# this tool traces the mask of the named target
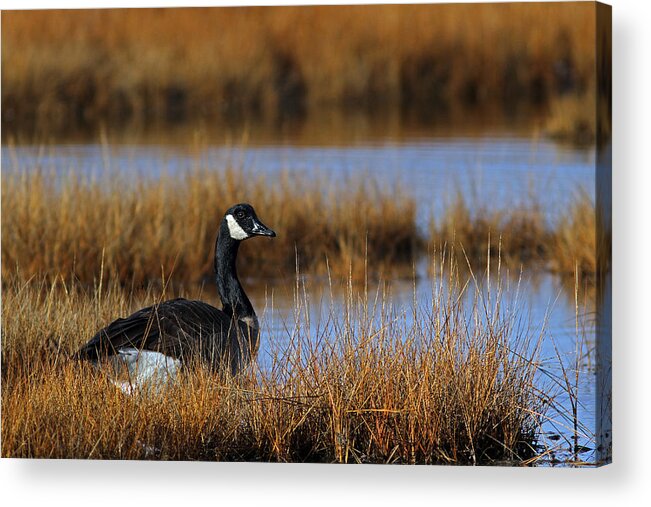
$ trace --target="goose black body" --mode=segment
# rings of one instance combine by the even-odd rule
[[[236,375],[256,354],[259,343],[259,323],[253,308],[241,285],[237,275],[236,260],[240,243],[248,238],[259,236],[275,237],[275,233],[260,221],[251,205],[242,203],[231,207],[225,214],[220,226],[215,247],[215,267],[217,287],[222,304],[221,310],[201,301],[179,298],[163,302],[140,310],[125,318],[117,319],[98,332],[75,354],[76,358],[95,362],[124,350],[131,349],[155,351],[185,363],[197,359],[206,363],[215,370],[226,370]]]

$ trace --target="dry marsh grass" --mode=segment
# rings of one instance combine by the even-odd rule
[[[108,381],[105,371],[67,361],[65,351],[73,350],[120,308],[132,310],[157,295],[136,296],[116,283],[87,292],[75,282],[60,283],[47,290],[37,281],[7,283],[3,292],[2,457],[279,461],[286,462],[488,464],[502,463],[525,464],[535,461],[538,418],[543,408],[533,386],[539,338],[520,333],[516,305],[509,305],[498,287],[487,293],[470,278],[465,280],[443,255],[437,258],[430,308],[396,309],[384,294],[366,296],[349,288],[344,311],[330,314],[319,326],[311,326],[307,303],[298,282],[294,320],[282,337],[264,334],[270,356],[237,378],[216,378],[202,368],[186,368],[175,386],[146,396],[127,396]],[[59,337],[60,351],[46,345],[48,335]]]
[[[527,102],[542,103],[561,93],[580,93],[594,86],[596,6],[587,2],[563,3],[537,3],[281,7],[263,8],[116,9],[94,10],[7,11],[2,14],[2,99],[3,121],[41,122],[58,127],[128,118],[180,120],[190,115],[259,116],[300,115],[311,109],[333,105],[368,108],[395,106],[422,108],[446,107],[455,102],[470,104]]]
[[[475,266],[485,265],[487,260],[500,257],[503,262],[512,265],[529,265],[544,262],[551,254],[551,234],[542,208],[533,198],[528,204],[506,210],[492,207],[482,204],[471,209],[462,194],[458,193],[442,216],[431,223],[430,232],[431,241],[437,246],[446,245],[454,246]]]
[[[301,270],[324,273],[328,266],[335,273],[361,276],[367,271],[378,274],[402,265],[409,267],[417,252],[420,237],[416,226],[414,201],[396,189],[386,190],[360,180],[336,183],[326,180],[308,182],[297,176],[284,175],[273,180],[232,169],[221,171],[199,169],[158,178],[136,178],[114,174],[91,178],[72,173],[60,177],[44,170],[4,173],[2,179],[2,280],[17,270],[24,276],[70,277],[92,284],[100,272],[107,278],[137,285],[166,276],[187,283],[212,276],[215,238],[223,212],[234,203],[244,201],[253,203],[261,219],[278,233],[272,244],[257,240],[244,245],[240,252],[240,262],[247,265],[246,276],[263,277],[281,277],[294,272],[298,256]]]
[[[577,145],[588,145],[597,142],[604,143],[611,138],[611,115],[606,95],[597,95],[594,89],[584,93],[566,95],[554,99],[551,103],[550,112],[544,126],[546,134],[559,141],[569,141]]]
[[[581,192],[570,208],[567,214],[562,217],[556,227],[553,239],[553,249],[555,253],[551,260],[552,270],[567,277],[573,276],[576,272],[580,278],[594,281],[597,271],[598,248],[606,248],[607,245],[597,245],[597,225],[595,204],[585,192]]]
[[[542,208],[533,197],[524,205],[507,210],[481,205],[471,209],[461,194],[457,195],[440,219],[432,222],[430,229],[430,242],[440,248],[444,245],[455,247],[457,252],[473,266],[482,266],[490,259],[497,259],[509,266],[548,269],[560,275],[572,284],[576,273],[585,281],[592,283],[596,272],[598,250],[596,240],[596,211],[594,202],[586,192],[580,191],[568,210],[552,223],[545,215]]]
[[[277,239],[248,241],[239,252],[243,275],[256,279],[293,278],[297,263],[302,272],[325,275],[327,271],[336,276],[363,280],[366,276],[411,275],[414,262],[421,257],[428,242],[434,247],[453,246],[477,268],[498,257],[509,266],[547,269],[572,280],[576,269],[583,278],[593,280],[597,261],[595,205],[587,194],[581,191],[569,209],[556,223],[550,223],[533,197],[523,206],[505,210],[482,205],[470,206],[460,194],[446,207],[444,214],[431,222],[428,239],[418,225],[415,200],[398,189],[382,188],[369,178],[335,183],[325,178],[312,181],[288,174],[273,180],[234,169],[218,170],[197,169],[153,179],[114,174],[93,178],[72,173],[62,177],[46,170],[5,171],[2,178],[2,281],[18,273],[25,279],[38,277],[75,279],[92,285],[100,273],[107,279],[138,286],[163,278],[187,284],[212,277],[214,242],[223,211],[237,201],[253,202],[261,219],[278,233]]]

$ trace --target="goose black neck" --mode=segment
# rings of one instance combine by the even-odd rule
[[[238,279],[236,265],[237,254],[240,241],[231,238],[227,224],[224,220],[221,225],[216,243],[215,254],[215,270],[217,278],[217,285],[220,298],[222,302],[224,312],[238,319],[243,319],[249,317],[255,318],[255,312]]]

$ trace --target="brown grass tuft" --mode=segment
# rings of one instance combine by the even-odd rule
[[[571,206],[568,214],[562,217],[555,229],[552,241],[554,254],[551,260],[552,270],[570,278],[576,273],[583,279],[594,281],[597,268],[596,213],[594,201],[583,191]]]
[[[444,245],[452,247],[475,268],[486,264],[488,259],[498,259],[507,266],[546,269],[558,274],[569,287],[573,286],[575,274],[578,273],[582,281],[592,285],[594,281],[597,263],[596,224],[596,212],[594,202],[586,192],[581,191],[565,213],[553,224],[548,220],[534,198],[529,199],[529,204],[508,210],[491,208],[481,204],[473,212],[459,193],[438,222],[432,222],[430,229],[430,241],[438,248]]]
[[[431,241],[439,247],[446,244],[455,248],[458,252],[463,254],[473,266],[484,266],[487,260],[501,258],[502,262],[512,265],[532,265],[544,261],[551,255],[555,255],[550,247],[550,232],[542,209],[533,198],[529,200],[530,204],[507,210],[497,209],[484,205],[477,206],[472,212],[461,193],[457,193],[456,198],[438,221],[432,222],[430,232]]]
[[[560,141],[568,141],[578,145],[585,145],[594,143],[599,135],[603,140],[610,136],[610,125],[608,121],[610,116],[604,111],[599,111],[606,106],[601,99],[597,102],[597,97],[594,91],[579,94],[565,95],[552,100],[550,111],[544,127],[545,132],[551,137]],[[602,130],[598,132],[597,115],[600,112],[600,121],[599,126]]]

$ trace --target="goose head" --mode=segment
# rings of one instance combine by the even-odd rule
[[[255,236],[260,236],[275,237],[276,233],[261,222],[257,216],[252,206],[246,203],[241,203],[233,206],[225,213],[224,220],[225,225],[231,238],[237,241],[242,241]]]

